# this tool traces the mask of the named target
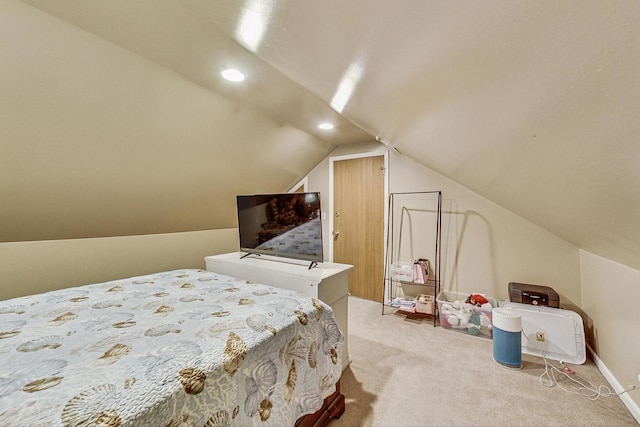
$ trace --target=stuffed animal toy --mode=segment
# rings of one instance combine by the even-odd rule
[[[484,311],[480,311],[475,307],[480,307],[482,310],[491,311],[492,305],[484,296],[477,294],[472,294],[466,301],[458,300],[442,304],[440,310],[442,315],[441,319],[445,321],[443,325],[448,328],[461,329],[467,330],[470,335],[490,334],[492,328],[491,324],[491,320]]]
[[[463,304],[459,301],[455,301],[451,304],[446,303],[442,305],[442,313],[447,317],[445,317],[447,321],[450,326],[456,329],[464,329],[468,327],[472,314],[470,310]]]
[[[484,304],[488,303],[489,302],[487,298],[480,294],[471,294],[468,298],[467,296],[466,303],[468,303],[480,307]]]

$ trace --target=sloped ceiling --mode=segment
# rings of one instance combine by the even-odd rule
[[[638,269],[640,265],[640,2],[633,0],[566,0],[561,2],[494,0],[475,1],[413,0],[331,0],[319,2],[233,1],[182,0],[290,78],[313,91],[326,102],[334,103],[346,81],[352,88],[341,112],[359,125],[396,147],[399,151],[586,250]],[[256,15],[264,18],[267,25],[260,43],[252,47],[238,31],[241,16]]]
[[[241,101],[250,102],[302,130],[333,145],[377,136],[403,153],[583,249],[640,270],[640,114],[640,2],[633,0],[514,1],[510,0],[457,1],[441,0],[334,0],[312,1],[238,0],[86,1],[26,0],[33,5],[180,73],[186,78]],[[199,57],[219,49],[213,40],[232,40],[235,44],[224,44],[221,52],[241,55],[260,77],[261,89],[248,87],[243,93],[232,93],[210,81],[210,63]],[[316,132],[310,118],[317,110],[338,119],[345,132],[331,138]],[[296,88],[282,95],[273,97],[283,87]]]

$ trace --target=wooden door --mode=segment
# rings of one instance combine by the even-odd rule
[[[380,156],[334,161],[334,197],[333,258],[335,262],[354,265],[350,275],[350,294],[362,298],[382,302],[384,290],[383,282],[384,262],[384,157]]]

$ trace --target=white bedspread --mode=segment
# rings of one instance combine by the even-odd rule
[[[324,398],[332,393],[341,373],[342,337],[330,307],[319,301],[289,291],[200,270],[178,270],[68,289],[0,302],[0,426],[90,425],[199,426],[293,425],[300,416],[318,410]]]
[[[322,255],[321,222],[319,217],[293,228],[282,234],[263,243],[256,248],[261,250],[278,252],[280,254],[285,253],[303,255],[314,257],[321,259]]]

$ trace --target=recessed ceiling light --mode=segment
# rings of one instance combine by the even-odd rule
[[[334,128],[334,125],[330,123],[326,122],[325,122],[318,125],[318,128],[324,130],[330,130]]]
[[[229,68],[222,71],[222,76],[227,80],[233,82],[240,82],[244,80],[245,78],[244,74],[238,70],[233,68]]]

